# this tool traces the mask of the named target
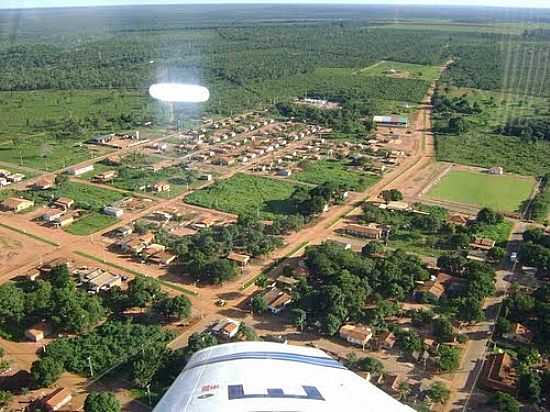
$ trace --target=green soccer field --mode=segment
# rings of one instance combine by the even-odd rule
[[[497,176],[475,172],[463,171],[451,171],[444,176],[439,183],[434,186],[428,193],[427,196],[434,199],[475,205],[481,207],[489,207],[502,212],[514,212],[519,211],[524,201],[528,199],[533,189],[535,182],[533,178],[528,178],[513,176]]]

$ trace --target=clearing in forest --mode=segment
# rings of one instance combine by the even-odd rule
[[[432,81],[438,78],[440,73],[440,68],[436,66],[413,64],[382,60],[375,64],[362,69],[354,73],[364,76],[383,76],[400,79],[416,79]]]

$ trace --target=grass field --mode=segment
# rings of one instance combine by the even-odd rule
[[[357,75],[366,76],[384,76],[393,78],[414,79],[418,79],[431,81],[439,78],[440,70],[438,66],[433,66],[413,64],[382,60],[382,61],[370,66],[359,70],[355,72]]]
[[[363,191],[379,179],[368,174],[350,170],[345,166],[345,162],[336,160],[323,160],[321,161],[308,162],[304,170],[295,174],[292,179],[304,182],[317,185],[327,182],[333,182],[347,187],[351,190],[358,191]]]
[[[417,231],[403,230],[399,230],[391,235],[390,239],[388,242],[388,246],[393,249],[401,249],[417,255],[436,258],[449,252],[448,250],[443,250],[436,247],[435,245],[437,241],[437,235],[421,233]]]
[[[276,216],[293,213],[293,206],[289,198],[295,189],[296,185],[285,181],[243,174],[237,174],[226,180],[220,181],[204,189],[192,193],[184,199],[187,203],[231,213],[239,214],[250,213],[258,213],[262,219],[272,219]]]
[[[127,196],[125,194],[115,191],[82,183],[69,181],[55,188],[38,192],[28,191],[21,193],[26,197],[39,202],[47,202],[59,197],[67,197],[73,199],[76,203],[77,207],[99,211],[105,206],[122,199]]]
[[[83,236],[92,234],[98,231],[108,227],[116,223],[117,222],[117,218],[109,216],[95,212],[92,212],[72,224],[64,229],[67,232],[76,235]]]
[[[80,144],[95,134],[116,131],[127,128],[128,124],[120,119],[122,115],[131,118],[135,115],[138,117],[153,111],[153,102],[143,93],[124,90],[80,90],[70,91],[48,90],[9,92],[0,92],[0,121],[2,125],[0,132],[0,161],[42,170],[57,170],[107,152],[106,148],[90,148]],[[79,127],[69,128],[70,132],[63,138],[55,138],[55,133],[64,130],[69,120],[79,123]]]
[[[496,225],[485,225],[480,228],[476,235],[481,237],[493,239],[499,246],[499,244],[503,246],[508,240],[513,227],[512,223],[508,221],[504,221]]]
[[[436,199],[447,201],[470,204],[481,207],[489,207],[502,212],[517,212],[521,207],[523,202],[528,199],[535,184],[534,179],[505,175],[507,176],[495,176],[477,172],[461,171],[449,171],[429,192],[427,196]]]
[[[44,134],[15,139],[15,144],[12,139],[0,139],[0,161],[7,162],[17,166],[29,167],[35,169],[53,171],[108,153],[111,150],[105,147],[81,145],[79,141],[71,140],[59,140]]]

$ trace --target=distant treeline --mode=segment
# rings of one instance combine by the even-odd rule
[[[529,140],[550,140],[550,118],[546,117],[518,117],[509,119],[506,123],[496,131],[504,135],[520,137]]]

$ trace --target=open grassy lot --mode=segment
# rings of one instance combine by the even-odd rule
[[[294,175],[294,179],[300,181],[317,185],[327,182],[333,182],[347,187],[351,190],[358,191],[363,191],[378,180],[376,177],[360,172],[348,169],[345,164],[345,161],[333,160],[316,161],[308,162],[303,171]]]
[[[523,202],[528,199],[535,184],[534,179],[505,175],[507,176],[495,176],[477,172],[461,171],[450,171],[428,193],[428,197],[441,200],[475,205],[481,207],[489,207],[504,212],[515,212],[519,210]]]
[[[125,194],[115,191],[82,183],[68,181],[52,189],[40,191],[26,191],[21,193],[26,197],[30,198],[38,202],[48,202],[59,197],[67,197],[72,199],[76,202],[76,206],[80,208],[95,210],[99,211],[105,206],[126,197]]]
[[[243,174],[237,174],[232,177],[218,182],[204,189],[192,193],[184,199],[187,203],[237,214],[258,212],[262,219],[271,219],[278,215],[285,215],[293,212],[293,205],[289,198],[295,189],[296,185],[285,181]]]
[[[450,252],[447,250],[440,249],[436,246],[438,238],[437,235],[422,233],[418,231],[402,230],[398,230],[392,234],[390,239],[388,242],[388,246],[393,249],[401,249],[417,255],[436,258]]]
[[[110,152],[110,149],[103,147],[82,145],[79,141],[68,139],[56,139],[45,134],[30,136],[13,139],[0,139],[0,161],[7,162],[14,165],[49,171],[57,170],[95,157]]]
[[[67,232],[76,235],[83,236],[92,234],[98,231],[108,227],[116,223],[117,222],[117,218],[109,216],[95,212],[93,212],[83,217],[64,229]]]
[[[400,79],[398,78],[407,79],[419,79],[431,81],[437,79],[440,71],[438,66],[433,66],[405,63],[383,60],[375,64],[359,70],[355,74],[363,76],[385,76]]]
[[[500,223],[495,225],[482,225],[476,233],[477,237],[478,236],[495,240],[498,245],[504,246],[508,240],[513,227],[512,223],[508,221],[504,221]]]
[[[94,167],[94,171],[86,173],[83,178],[91,180],[99,173],[110,170],[117,170],[118,176],[108,183],[114,187],[127,191],[144,192],[141,188],[150,186],[158,182],[166,182],[170,184],[170,191],[157,193],[151,191],[147,193],[164,198],[171,198],[183,193],[187,188],[187,184],[191,188],[197,185],[199,182],[195,173],[177,166],[166,168],[156,172],[153,172],[142,167],[134,168],[123,166],[114,167],[98,163]]]

